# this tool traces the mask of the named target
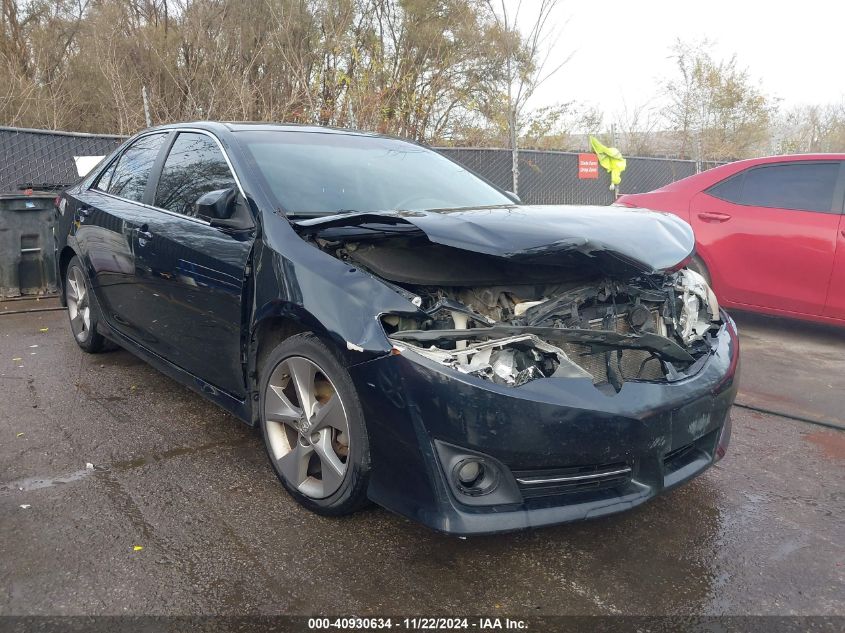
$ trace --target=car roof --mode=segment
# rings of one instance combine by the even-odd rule
[[[173,123],[157,126],[149,130],[164,130],[188,128],[202,129],[213,132],[270,131],[304,132],[330,134],[336,134],[377,137],[394,138],[374,133],[351,129],[306,124],[288,123],[258,122],[212,121],[188,121],[184,122]]]
[[[811,154],[788,154],[753,158],[734,161],[705,170],[701,172],[667,184],[655,191],[686,191],[693,192],[703,190],[744,170],[753,167],[790,162],[845,160],[845,153],[813,153]]]
[[[826,160],[845,160],[845,154],[841,153],[806,153],[802,154],[786,154],[752,158],[735,161],[730,164],[740,164],[745,167],[766,164],[784,162],[809,161]]]

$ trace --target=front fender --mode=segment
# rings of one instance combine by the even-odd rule
[[[361,269],[332,257],[293,234],[280,250],[263,243],[257,247],[255,259],[254,304],[249,330],[254,333],[259,324],[269,318],[281,318],[292,321],[332,342],[349,365],[365,362],[389,353],[392,347],[379,321],[379,315],[386,312],[417,313],[417,308],[410,301],[381,281]]]

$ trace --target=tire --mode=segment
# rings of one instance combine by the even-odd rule
[[[293,498],[306,508],[320,515],[335,516],[353,513],[368,504],[367,489],[370,472],[370,455],[367,431],[359,399],[348,372],[331,349],[313,334],[303,333],[285,339],[266,357],[259,371],[260,389],[260,424],[268,456],[277,476]]]
[[[688,263],[688,268],[700,274],[704,278],[708,285],[712,287],[711,276],[707,267],[701,259],[697,256],[693,256],[693,257],[689,264]]]
[[[67,268],[64,281],[64,290],[72,334],[79,347],[88,353],[98,353],[104,351],[107,347],[107,341],[97,330],[99,319],[99,311],[84,269],[78,257],[74,256],[70,261]]]

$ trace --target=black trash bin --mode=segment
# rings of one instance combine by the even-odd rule
[[[55,193],[27,193],[22,192],[14,194],[0,194],[0,297],[13,297],[23,295],[42,295],[56,292],[55,257],[53,231],[55,224]]]

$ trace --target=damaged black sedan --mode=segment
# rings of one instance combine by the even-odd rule
[[[685,268],[695,244],[690,227],[674,216],[626,208],[528,206],[434,151],[393,138],[326,128],[256,124],[193,123],[150,129],[129,140],[82,182],[64,193],[58,204],[57,260],[73,336],[84,351],[97,352],[116,342],[262,430],[271,464],[289,494],[313,511],[334,516],[358,510],[370,500],[440,531],[458,534],[498,532],[599,516],[630,508],[697,475],[723,456],[730,438],[730,411],[737,389],[739,348],[735,327],[700,274]]]

